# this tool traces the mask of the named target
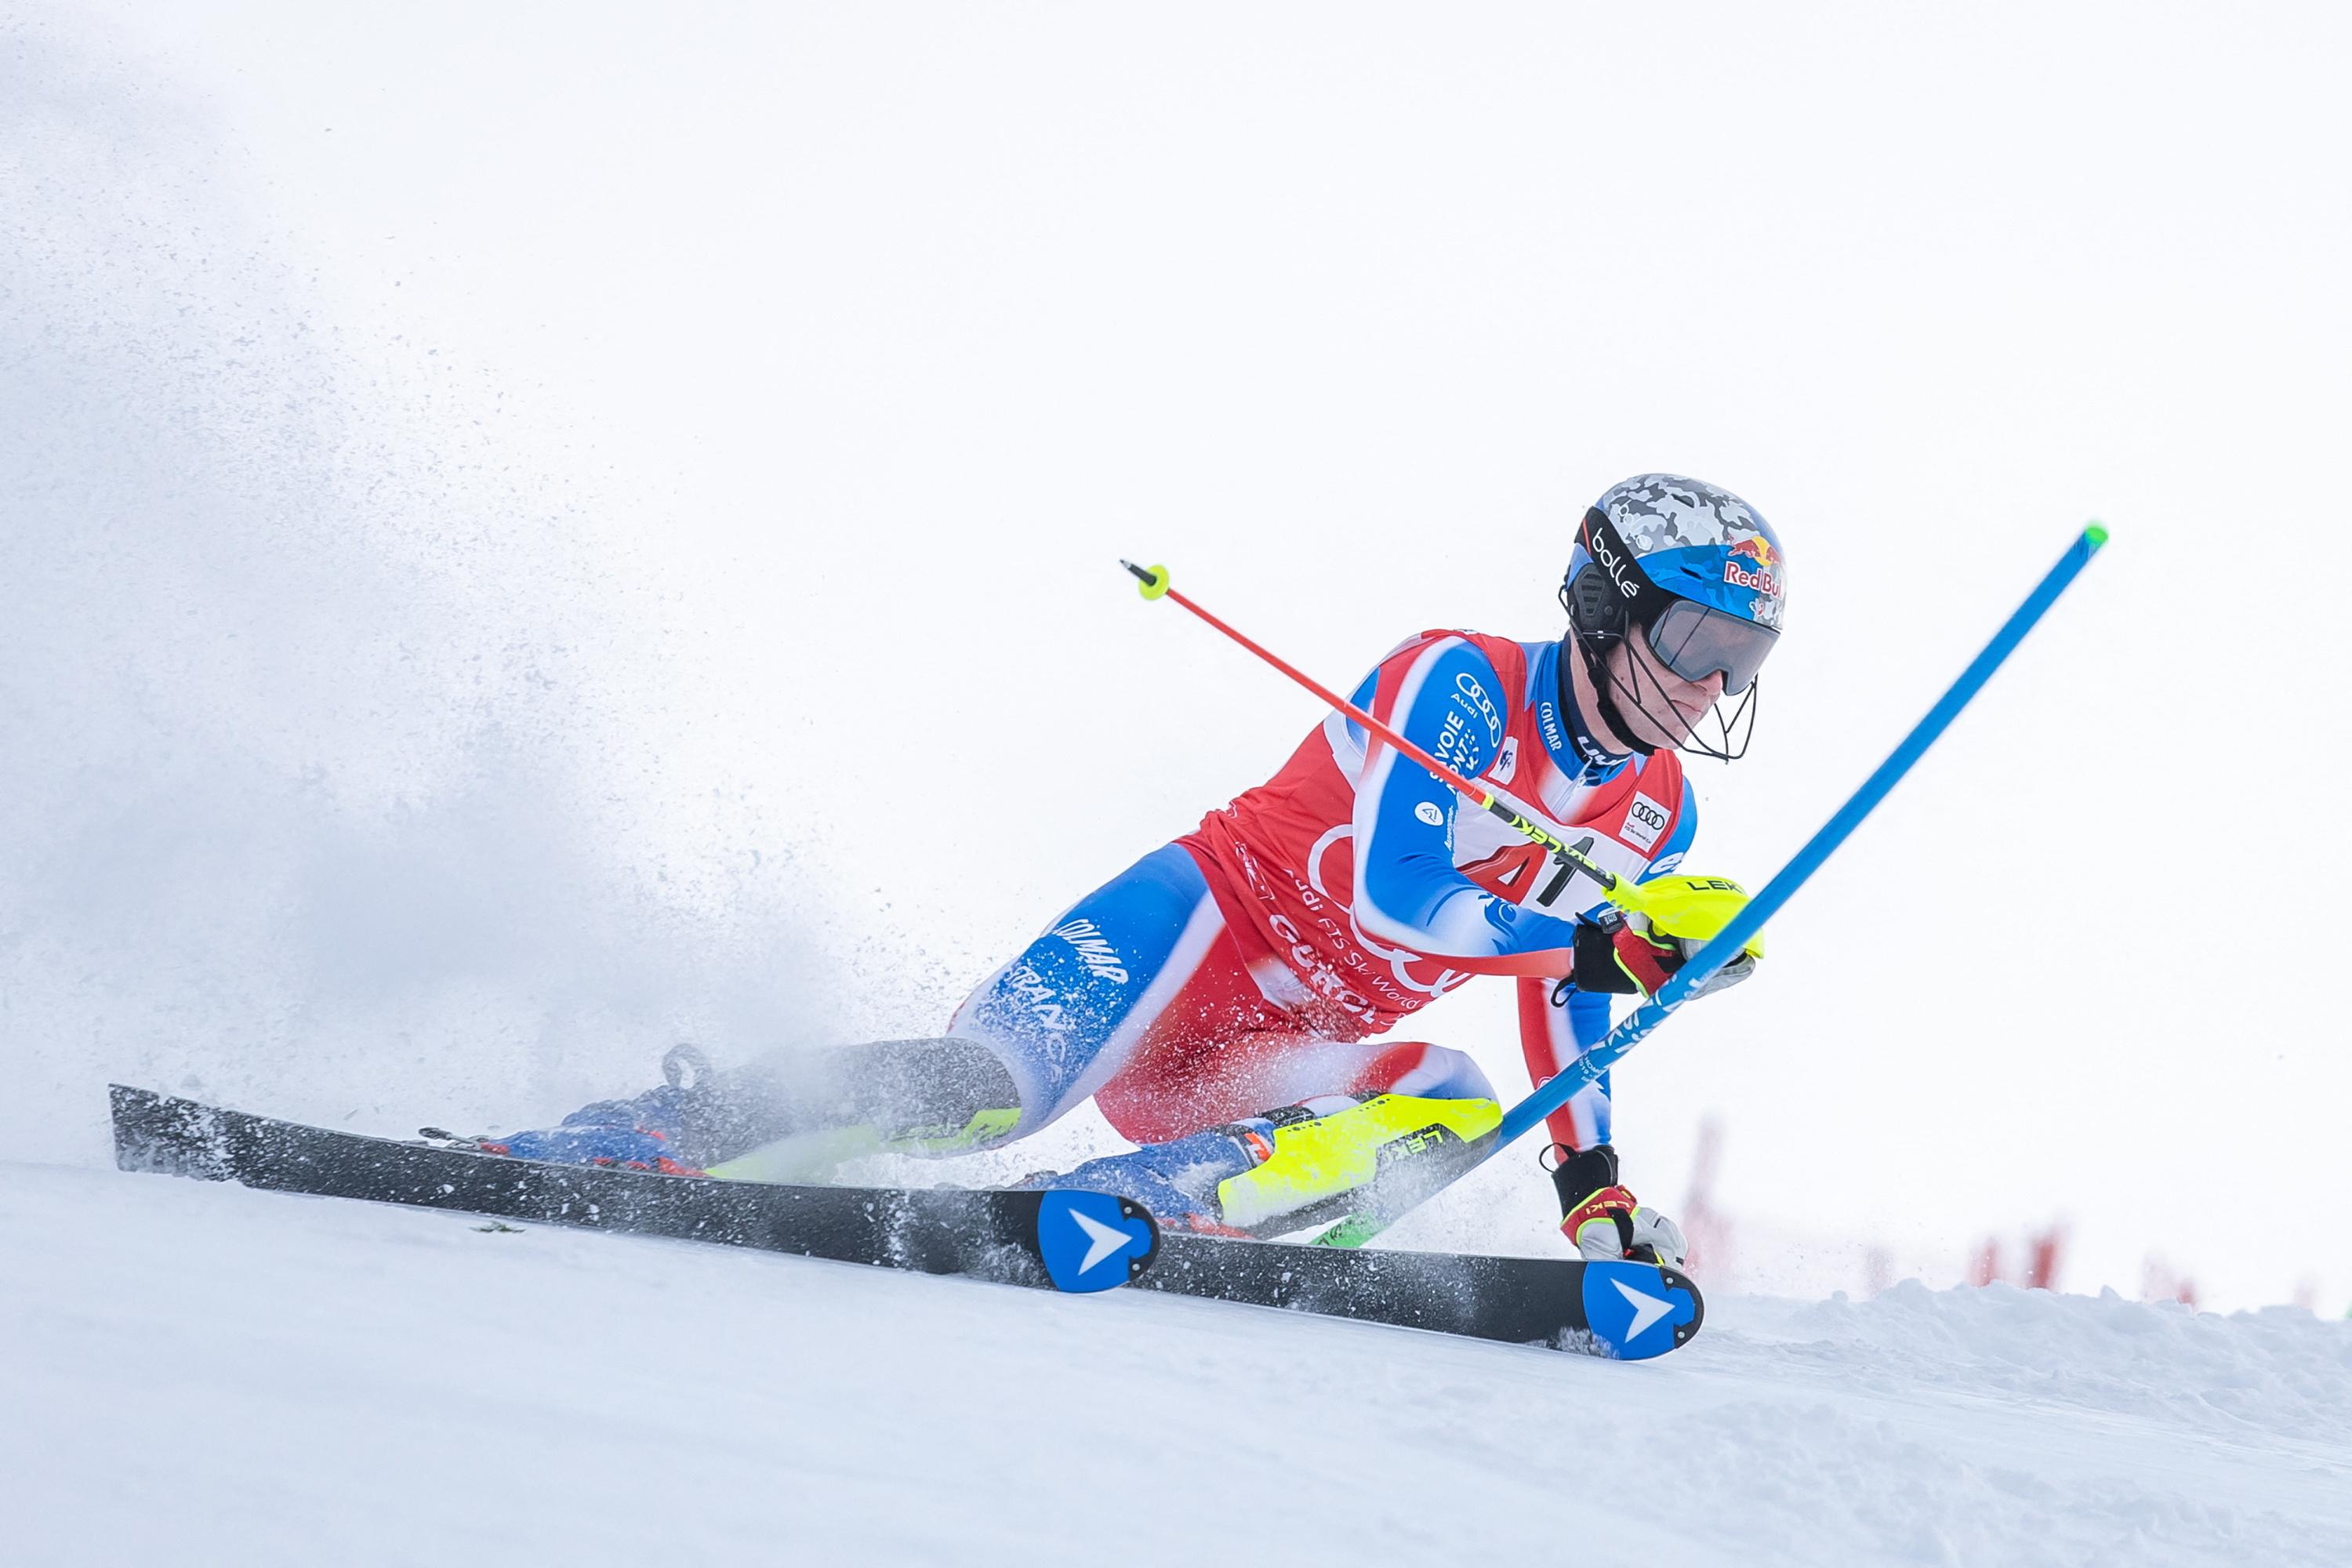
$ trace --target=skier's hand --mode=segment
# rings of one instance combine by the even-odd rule
[[[1671,1218],[1643,1205],[1617,1180],[1618,1163],[1614,1149],[1606,1143],[1579,1152],[1554,1143],[1546,1153],[1556,1162],[1549,1169],[1565,1213],[1560,1226],[1583,1258],[1598,1261],[1627,1259],[1682,1267],[1687,1259],[1687,1244],[1678,1226]]]
[[[1574,979],[1580,989],[1652,996],[1746,906],[1749,896],[1738,884],[1721,878],[1674,875],[1642,884],[1644,910],[1616,915],[1609,923],[1580,931]],[[1692,994],[1700,996],[1736,984],[1751,976],[1765,950],[1759,932]]]

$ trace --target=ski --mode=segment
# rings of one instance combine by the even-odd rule
[[[1091,1291],[1132,1282],[1138,1288],[1517,1343],[1536,1343],[1632,1360],[1661,1355],[1688,1342],[1703,1321],[1702,1297],[1685,1275],[1654,1265],[1320,1247],[1165,1233],[1131,1200],[1083,1191],[809,1186],[701,1179],[615,1168],[548,1164],[462,1148],[399,1142],[271,1119],[118,1084],[110,1088],[118,1168],[237,1183],[260,1189],[442,1208],[491,1216],[679,1238],[1073,1291]]]
[[[1158,1261],[1140,1289],[1403,1326],[1514,1343],[1535,1343],[1626,1360],[1650,1359],[1687,1343],[1702,1325],[1704,1307],[1697,1287],[1679,1270],[1654,1264],[1533,1258],[1383,1249],[1356,1250],[1170,1232],[1162,1236]]]
[[[1075,1292],[1103,1290],[1144,1277],[1161,1242],[1157,1225],[1140,1206],[1122,1197],[1075,1190],[919,1189],[781,1185],[530,1162],[474,1150],[404,1142],[280,1121],[115,1084],[110,1090],[118,1168],[236,1183],[261,1189],[449,1209],[491,1216],[700,1241]]]

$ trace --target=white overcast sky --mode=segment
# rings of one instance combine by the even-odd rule
[[[91,189],[42,186],[39,137],[0,169],[78,221],[119,198],[208,226],[343,363],[350,419],[408,440],[503,473],[562,476],[568,604],[611,602],[572,650],[610,695],[595,757],[621,861],[710,906],[745,863],[784,864],[813,931],[773,968],[774,1004],[856,1032],[919,1033],[1055,910],[1271,770],[1317,717],[1310,702],[1118,574],[1117,556],[1166,562],[1201,600],[1335,684],[1425,626],[1546,637],[1573,521],[1626,473],[1679,469],[1738,489],[1775,522],[1790,555],[1791,607],[1746,761],[1693,764],[1703,808],[1693,867],[1760,884],[1854,786],[2090,517],[2115,543],[1917,773],[1775,925],[1762,977],[1681,1015],[1620,1069],[1620,1140],[1634,1185],[1675,1200],[1704,1114],[1727,1130],[1720,1200],[1741,1214],[1933,1250],[2065,1217],[2081,1286],[2137,1287],[2142,1255],[2158,1250],[2224,1304],[2352,1297],[2342,829],[2345,497],[2334,476],[2352,409],[2347,13],[2325,5],[722,5],[170,4],[27,11],[10,46],[70,118],[144,128]],[[1507,985],[1449,997],[1419,1027],[1522,1089]],[[1496,1192],[1496,1234],[1541,1241],[1533,1177]],[[599,1061],[632,1088],[637,1054]]]

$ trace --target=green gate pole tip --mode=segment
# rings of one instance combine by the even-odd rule
[[[2086,526],[2084,534],[2094,552],[2108,542],[2109,533],[2105,525],[2094,520]]]

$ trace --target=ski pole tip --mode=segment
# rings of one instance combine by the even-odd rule
[[[2109,541],[2109,531],[2103,523],[2094,521],[2085,527],[2083,536],[2094,552],[2102,547]]]
[[[1119,564],[1139,581],[1141,596],[1148,600],[1157,599],[1166,594],[1170,586],[1170,573],[1165,565],[1155,565],[1148,568],[1122,559]]]

